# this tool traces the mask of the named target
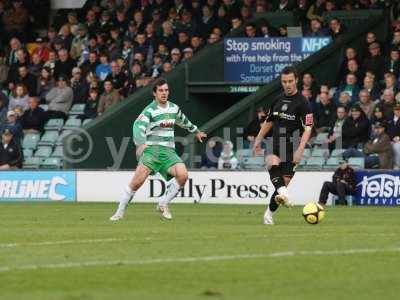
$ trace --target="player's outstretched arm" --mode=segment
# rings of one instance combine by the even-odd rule
[[[264,122],[261,126],[260,130],[256,138],[255,139],[253,149],[254,154],[259,154],[261,150],[261,143],[264,138],[272,128],[272,122],[270,122],[264,121]]]

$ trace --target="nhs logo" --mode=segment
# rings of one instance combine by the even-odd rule
[[[331,42],[331,38],[329,37],[325,37],[327,38],[303,38],[302,41],[302,52],[305,53],[313,53],[320,50],[321,49],[326,46]]]
[[[367,172],[360,172],[357,175],[358,182],[357,187],[357,193],[358,201],[360,205],[372,205],[393,206],[400,205],[400,173],[374,173],[370,174]]]
[[[0,201],[76,201],[76,183],[75,172],[64,172],[52,171],[43,172],[39,171],[33,172],[22,172],[0,172]]]

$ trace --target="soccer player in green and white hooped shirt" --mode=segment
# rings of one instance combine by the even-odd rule
[[[169,91],[168,82],[161,78],[153,83],[153,92],[154,100],[143,110],[134,123],[133,128],[133,138],[136,145],[136,154],[139,159],[139,163],[131,181],[124,191],[120,199],[118,208],[116,212],[110,219],[112,221],[117,221],[123,218],[126,208],[136,192],[143,184],[149,175],[160,173],[167,181],[170,177],[174,177],[168,181],[166,193],[161,197],[157,207],[162,217],[169,220],[173,218],[168,208],[168,204],[185,184],[188,177],[187,169],[182,161],[175,152],[174,133],[174,128],[175,124],[193,133],[196,133],[196,137],[201,143],[207,134],[198,130],[197,126],[193,125],[183,113],[177,105],[168,101]]]

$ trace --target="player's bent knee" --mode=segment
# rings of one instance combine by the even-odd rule
[[[281,161],[279,157],[271,154],[272,155],[267,155],[265,158],[265,165],[268,170],[273,166],[275,166],[279,165]]]

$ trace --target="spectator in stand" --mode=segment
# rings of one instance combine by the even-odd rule
[[[39,58],[40,56],[42,62],[46,62],[49,58],[49,51],[50,51],[45,42],[45,39],[43,38],[38,38],[34,41],[36,41],[37,47],[32,51],[31,56],[31,60],[34,54],[35,55],[39,55]]]
[[[202,16],[199,23],[199,31],[202,34],[203,38],[207,38],[207,37],[211,32],[212,28],[216,25],[216,17],[215,17],[213,8],[206,4],[202,8]]]
[[[371,44],[370,44],[368,48],[369,50],[369,54],[370,54],[364,61],[364,65],[363,67],[365,71],[369,71],[375,74],[377,80],[379,80],[383,79],[383,73],[385,62],[384,58],[381,54],[381,49],[379,43],[375,42]]]
[[[29,19],[29,15],[27,10],[24,6],[22,0],[13,0],[12,5],[2,16],[2,23],[4,27],[4,30],[8,37],[17,37],[24,41],[29,34],[30,30],[28,29]]]
[[[345,32],[344,26],[341,24],[340,20],[336,18],[332,18],[329,22],[329,33],[333,40],[334,40],[342,36]]]
[[[95,51],[92,51],[89,53],[88,60],[83,63],[80,68],[81,68],[83,78],[84,77],[86,77],[89,73],[96,74],[96,69],[99,64],[98,55],[99,54]]]
[[[96,68],[96,74],[97,78],[101,81],[104,81],[106,78],[112,71],[108,61],[108,55],[104,52],[100,54],[100,63]]]
[[[98,108],[99,102],[99,92],[96,88],[92,88],[89,92],[89,96],[86,102],[84,110],[83,119],[93,119],[97,117]]]
[[[218,160],[218,169],[221,170],[226,169],[230,169],[232,170],[237,169],[238,165],[238,161],[233,151],[233,145],[231,141],[225,141],[223,145],[223,148]]]
[[[310,73],[304,73],[302,79],[301,90],[309,90],[311,94],[311,102],[315,102],[316,98],[318,94],[318,88],[313,75]]]
[[[118,91],[114,90],[112,81],[108,80],[104,81],[104,92],[101,96],[99,101],[98,110],[98,115],[101,115],[111,107],[115,105],[121,101],[121,97]]]
[[[37,85],[36,94],[37,94],[39,98],[41,103],[45,103],[45,97],[50,90],[55,86],[55,81],[51,73],[51,69],[48,67],[43,67],[41,71],[40,75],[37,80]]]
[[[43,131],[44,125],[46,121],[46,116],[44,110],[39,106],[40,100],[38,97],[29,97],[28,102],[29,107],[23,114],[20,118],[20,121],[24,134],[31,133],[42,133]]]
[[[368,168],[393,169],[393,152],[390,138],[385,132],[385,127],[383,123],[376,122],[373,127],[373,133],[372,137],[365,145],[363,150],[365,155],[365,167]]]
[[[276,3],[275,7],[273,7],[273,10],[279,12],[288,11],[292,11],[294,8],[291,2],[288,1],[290,0],[279,0],[279,4],[278,2],[274,2]]]
[[[343,91],[343,92],[340,93],[338,101],[335,104],[339,105],[337,106],[342,106],[346,108],[347,110],[351,110],[350,109],[353,104],[351,101],[351,98],[348,92]]]
[[[43,64],[39,54],[33,54],[32,56],[31,63],[29,66],[29,73],[33,75],[36,82],[36,80],[40,73],[43,66]]]
[[[55,62],[54,73],[54,77],[57,78],[61,75],[68,76],[70,77],[72,73],[72,69],[76,66],[76,62],[72,59],[70,57],[67,49],[62,49],[58,51],[58,56],[59,60]]]
[[[307,17],[309,20],[316,19],[321,20],[319,21],[323,22],[323,15],[325,11],[325,1],[327,0],[316,0],[314,4],[311,4],[309,8],[307,13]]]
[[[17,62],[12,64],[10,67],[8,76],[9,88],[11,91],[18,80],[19,74],[19,69],[21,66],[25,66],[29,65],[29,57],[27,53],[26,53],[24,49],[20,49],[16,51]]]
[[[200,35],[196,34],[192,36],[191,39],[190,45],[193,50],[193,51],[195,54],[204,47],[203,40],[203,39]]]
[[[400,51],[400,30],[398,29],[393,32],[393,37],[389,44],[388,48],[391,49],[396,49]]]
[[[323,27],[323,25],[321,21],[319,19],[315,18],[310,20],[310,26],[308,30],[305,35],[307,37],[321,37],[328,36],[329,34],[327,29]]]
[[[357,100],[360,89],[357,83],[357,78],[353,73],[352,75],[351,73],[346,75],[345,83],[341,85],[336,93],[336,94],[335,98],[338,99],[338,96],[343,92],[345,92],[349,94],[351,98],[351,104],[355,103]]]
[[[351,114],[344,122],[342,127],[342,131],[343,149],[353,149],[362,148],[364,144],[368,141],[369,133],[370,123],[368,119],[362,111],[359,105],[354,105],[351,109]]]
[[[160,42],[163,42],[169,49],[176,48],[178,43],[177,38],[177,37],[174,32],[172,24],[170,21],[164,21],[162,25],[162,33],[160,38]]]
[[[217,13],[217,18],[214,26],[220,28],[222,31],[224,35],[230,30],[230,25],[231,23],[229,18],[227,15],[225,7],[222,5],[218,8]]]
[[[179,49],[177,48],[175,48],[171,50],[171,63],[173,68],[175,68],[181,61],[181,53]]]
[[[83,77],[82,76],[81,69],[77,67],[76,67],[72,69],[71,87],[73,91],[73,104],[81,103],[85,103],[88,96],[89,91],[89,87],[85,78]]]
[[[162,66],[162,73],[168,73],[172,71],[173,70],[172,66],[170,62],[165,62]]]
[[[330,127],[332,124],[332,120],[334,117],[337,109],[335,104],[330,102],[332,101],[331,100],[328,93],[320,93],[319,98],[320,102],[316,104],[316,106],[314,112],[314,127],[317,133],[328,132],[332,129]]]
[[[336,148],[338,149],[342,149],[343,148],[342,139],[342,129],[345,119],[346,121],[347,116],[347,112],[346,108],[342,106],[338,106],[336,110],[336,114],[335,119],[334,117],[330,126],[330,130],[328,135],[328,139],[327,141],[330,152],[331,151]]]
[[[339,73],[337,81],[339,84],[342,83],[342,79],[346,77],[344,76],[347,75],[348,71],[348,61],[352,60],[356,60],[357,64],[360,65],[360,60],[355,49],[350,47],[345,50],[345,57],[344,57],[340,67]]]
[[[18,70],[18,77],[15,82],[17,84],[22,84],[26,87],[29,94],[33,96],[36,95],[37,81],[36,77],[32,74],[30,72],[27,66],[25,65],[21,65]]]
[[[245,36],[248,38],[254,38],[258,36],[256,28],[256,25],[253,23],[250,22],[245,25]]]
[[[0,170],[8,170],[17,169],[22,167],[23,156],[20,144],[15,139],[12,131],[8,128],[2,131],[2,142],[0,146]]]
[[[383,90],[390,90],[395,94],[397,93],[399,89],[398,88],[395,75],[392,73],[386,73],[384,76],[384,81]]]
[[[210,36],[207,41],[209,43],[207,44],[212,44],[216,43],[220,40],[220,36],[216,34],[212,33],[211,32]]]
[[[392,146],[394,155],[394,168],[399,170],[400,166],[400,103],[396,103],[394,107],[394,117],[390,120],[389,121],[387,126],[388,130],[387,131],[390,138],[392,142]]]
[[[50,69],[52,76],[54,73],[55,66],[57,59],[57,55],[55,51],[50,50],[49,55],[49,60],[46,61],[44,65],[44,67],[48,67]]]
[[[78,61],[78,65],[81,65],[84,61],[84,59],[82,55],[84,50],[87,48],[89,42],[88,37],[87,29],[85,25],[81,24],[79,24],[77,28],[77,34],[72,41],[70,53],[71,58],[77,61]]]
[[[368,90],[364,89],[359,92],[359,105],[363,112],[364,112],[368,119],[372,119],[371,118],[373,114],[375,105],[371,100]]]
[[[48,110],[44,113],[46,113],[46,120],[56,118],[63,118],[65,121],[68,117],[68,112],[72,105],[73,99],[73,92],[72,88],[68,86],[67,81],[68,83],[68,78],[64,75],[59,75],[56,86],[49,91],[45,97],[46,101],[48,104]]]
[[[337,204],[343,205],[347,205],[346,195],[354,195],[356,191],[356,178],[354,170],[349,166],[346,160],[341,160],[339,163],[339,167],[334,173],[332,182],[324,181],[320,194],[318,203],[325,206],[330,192],[331,193],[338,196]]]
[[[117,61],[112,61],[110,64],[111,69],[111,73],[108,74],[105,80],[107,81],[111,81],[113,84],[114,89],[121,93],[127,82],[127,77],[124,72],[122,72],[121,68],[118,64]]]
[[[74,38],[73,34],[71,32],[71,26],[68,24],[64,24],[61,28],[59,34],[59,38],[61,39],[62,43],[62,47],[66,49],[68,53],[71,50],[72,42]]]
[[[397,79],[400,75],[400,50],[398,49],[391,49],[390,52],[389,57],[386,57],[385,60],[384,73],[393,73]],[[400,35],[400,30],[399,33]]]
[[[366,36],[365,45],[363,48],[364,50],[365,48],[364,59],[370,57],[371,57],[371,53],[369,50],[370,46],[375,43],[377,43],[381,49],[381,45],[377,39],[376,34],[372,32],[368,32]]]
[[[0,133],[7,129],[13,134],[14,140],[15,142],[20,143],[22,139],[23,135],[23,132],[22,127],[18,119],[17,113],[13,110],[9,110],[7,113],[7,119],[6,123],[4,123],[0,129]]]
[[[377,122],[379,122],[383,124],[385,124],[389,121],[385,118],[383,111],[382,105],[383,104],[379,103],[375,105],[373,116],[371,118],[371,124],[373,124]]]
[[[202,154],[201,159],[201,165],[200,165],[202,169],[217,169],[218,167],[218,161],[221,154],[221,148],[220,144],[216,143],[216,141],[212,139],[209,139],[207,143],[205,152]]]
[[[379,101],[380,99],[380,92],[379,88],[377,84],[375,84],[375,80],[373,76],[367,75],[364,78],[363,82],[363,86],[362,88],[367,90],[369,92],[370,96],[372,102]]]
[[[363,78],[364,78],[364,74],[360,68],[358,63],[356,59],[351,59],[347,61],[347,65],[345,71],[344,77],[345,79],[348,74],[352,74],[356,76],[357,82],[362,82]],[[341,84],[345,83],[343,81],[339,83]]]
[[[263,107],[259,107],[256,112],[256,116],[247,126],[244,130],[243,136],[244,138],[244,143],[243,143],[245,148],[250,148],[250,144],[254,142],[255,138],[260,130],[262,123],[265,121],[266,117],[266,113],[264,108]]]
[[[0,128],[6,121],[7,123],[7,116],[9,99],[8,98],[1,90],[0,92]]]
[[[392,90],[390,89],[385,89],[383,93],[383,99],[380,103],[380,106],[383,111],[384,116],[386,120],[389,120],[393,118],[393,110],[395,103],[394,94]]]
[[[29,97],[27,89],[25,85],[23,84],[17,84],[14,89],[11,93],[9,100],[9,103],[8,110],[13,110],[18,107],[20,107],[23,111],[27,109],[28,109],[28,99]]]
[[[193,51],[189,46],[187,49],[186,47],[183,51],[183,56],[182,61],[186,61],[190,60],[193,56]]]

